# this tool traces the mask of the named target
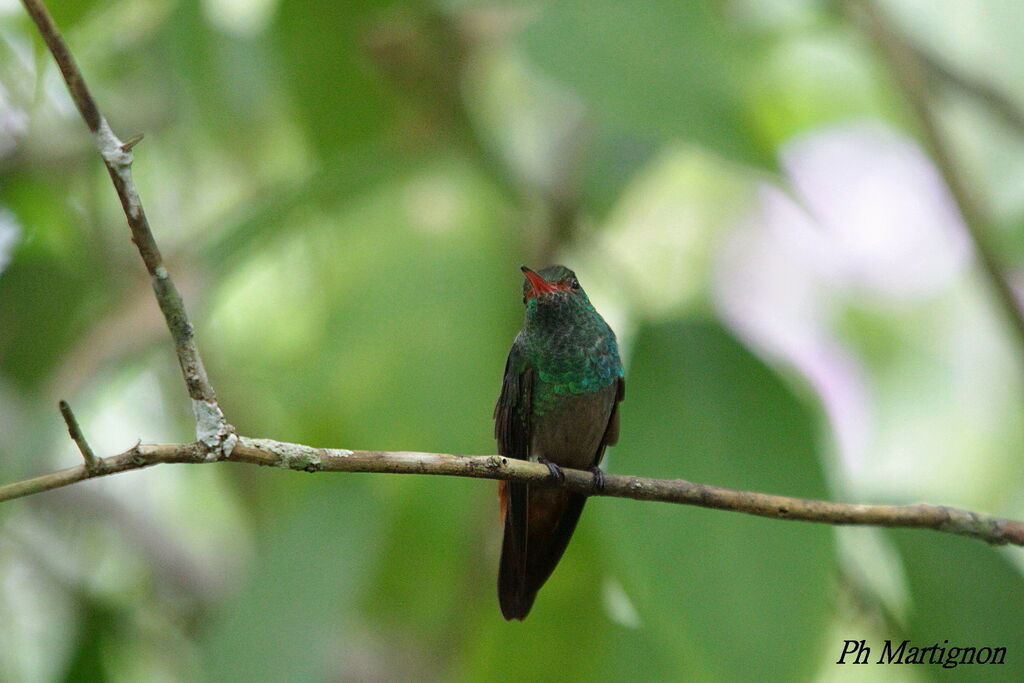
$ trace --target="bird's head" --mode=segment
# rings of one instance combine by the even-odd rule
[[[573,271],[562,265],[551,265],[537,272],[525,266],[520,267],[526,279],[523,285],[523,300],[525,305],[530,306],[532,301],[536,301],[536,305],[562,305],[577,300],[582,303],[590,303]]]

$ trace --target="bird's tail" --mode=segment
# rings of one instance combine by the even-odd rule
[[[525,484],[501,482],[500,491],[504,522],[504,536],[498,576],[498,597],[503,616],[508,620],[525,618],[531,609],[537,593],[549,577],[566,549],[586,501],[586,496],[550,488],[531,488]]]

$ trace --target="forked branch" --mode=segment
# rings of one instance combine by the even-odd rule
[[[236,436],[222,413],[200,357],[182,299],[164,265],[131,175],[132,149],[138,138],[123,143],[115,136],[98,109],[67,46],[41,0],[22,0],[61,70],[72,97],[94,137],[123,206],[134,241],[150,275],[155,296],[168,325],[196,415],[197,441],[183,444],[140,444],[116,456],[95,458],[69,408],[62,402],[61,411],[86,463],[82,465],[0,487],[0,502],[66,486],[88,479],[165,463],[201,463],[229,461],[313,472],[366,472],[443,475],[512,481],[558,487],[593,496],[594,474],[565,468],[563,481],[553,482],[545,465],[497,456],[463,456],[433,453],[360,451],[318,448],[268,440]],[[1024,522],[996,518],[960,509],[928,505],[860,505],[796,498],[722,488],[680,480],[668,480],[606,474],[600,495],[699,506],[783,520],[795,520],[841,525],[867,525],[930,529],[973,537],[992,543],[1024,546]],[[993,263],[986,264],[1000,280]]]
[[[172,337],[175,349],[196,417],[197,438],[212,448],[221,448],[223,452],[229,452],[234,440],[233,430],[226,420],[218,404],[194,339],[194,330],[188,318],[182,298],[164,264],[163,259],[149,225],[131,170],[133,158],[132,148],[141,138],[137,136],[123,143],[112,131],[93,98],[72,54],[44,3],[40,0],[21,0],[57,63],[73,100],[92,135],[105,164],[123,208],[135,244],[150,276],[153,290]]]

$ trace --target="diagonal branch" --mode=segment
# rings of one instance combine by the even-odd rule
[[[194,339],[194,331],[186,312],[182,298],[163,262],[162,256],[152,233],[131,172],[133,158],[132,147],[139,141],[138,136],[124,143],[115,135],[102,115],[69,49],[47,8],[41,0],[21,0],[57,63],[73,100],[93,136],[121,202],[135,244],[150,276],[153,290],[170,332],[196,417],[197,439],[212,449],[220,448],[229,453],[233,442],[233,429],[227,423],[217,401]]]
[[[996,295],[1012,330],[1020,351],[1024,354],[1024,310],[992,247],[987,232],[983,213],[963,178],[946,138],[941,134],[939,121],[933,106],[928,80],[928,65],[910,43],[891,23],[873,0],[861,0],[854,5],[865,31],[874,42],[887,62],[895,81],[900,87],[921,130],[925,142],[962,215],[963,221],[984,273]]]
[[[678,479],[672,480],[605,474],[603,493],[595,494],[593,473],[563,468],[565,480],[557,485],[552,481],[548,468],[542,464],[496,456],[465,456],[435,453],[362,451],[318,448],[270,440],[240,437],[230,456],[218,455],[215,461],[228,461],[310,472],[362,472],[442,475],[521,482],[534,485],[559,486],[577,493],[673,503],[724,510],[781,520],[794,520],[839,525],[866,525],[909,528],[926,528],[975,538],[991,543],[1024,546],[1024,522],[1003,519],[950,507],[919,504],[901,506],[848,504],[775,495],[711,486]],[[183,444],[140,444],[118,455],[100,459],[95,469],[79,466],[0,487],[0,502],[69,485],[91,478],[167,463],[203,463],[211,461],[201,443]]]
[[[1024,111],[1016,101],[999,88],[983,80],[976,78],[946,64],[942,59],[920,45],[908,40],[907,45],[924,67],[928,74],[973,98],[985,106],[1019,134],[1024,134]]]

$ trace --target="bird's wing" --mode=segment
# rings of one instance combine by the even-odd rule
[[[507,619],[525,616],[522,600],[525,595],[529,490],[526,484],[511,482],[500,482],[500,492],[504,532],[502,556],[499,572],[499,600],[503,613]],[[528,460],[530,456],[530,418],[534,370],[523,353],[518,336],[508,356],[500,395],[494,411],[495,431],[499,453],[504,457]]]
[[[605,447],[614,445],[618,442],[619,434],[619,403],[625,398],[625,381],[622,376],[617,379],[616,393],[609,421],[603,438],[595,457],[594,467],[599,465],[604,453]]]
[[[500,396],[494,410],[495,429],[494,433],[497,440],[499,453],[505,457],[528,460],[530,456],[530,419],[533,370],[521,348],[518,336],[508,355]]]

